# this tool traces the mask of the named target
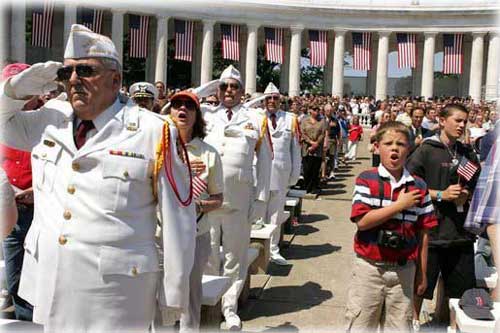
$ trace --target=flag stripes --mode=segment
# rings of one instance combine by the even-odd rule
[[[44,0],[43,7],[39,5],[33,9],[32,18],[32,38],[31,42],[32,46],[42,47],[47,48],[51,48],[52,34],[52,27],[54,12],[54,0]]]
[[[282,64],[283,62],[283,42],[284,28],[265,28],[265,56],[266,60],[277,63]]]
[[[416,46],[416,34],[410,33],[397,33],[396,38],[397,38],[398,54],[398,68],[416,68],[417,59]]]
[[[196,199],[198,199],[202,193],[206,192],[206,191],[208,188],[208,184],[198,176],[194,176],[193,179],[193,197]]]
[[[443,34],[443,47],[444,51],[443,62],[443,74],[462,74],[463,70],[463,54],[462,50],[463,40],[463,34]]]
[[[353,70],[359,70],[366,71],[371,69],[371,32],[352,32],[353,52]]]
[[[191,62],[192,60],[193,47],[194,27],[194,21],[175,20],[174,24],[175,28],[175,52],[174,59],[179,60]]]
[[[311,66],[316,66],[321,67],[325,66],[327,59],[327,51],[328,47],[327,36],[327,31],[309,30],[310,62]]]
[[[240,56],[239,45],[239,33],[240,29],[239,25],[220,24],[221,29],[222,47],[222,58],[237,61],[239,61]]]
[[[459,165],[457,169],[457,174],[468,182],[473,178],[477,171],[478,171],[479,167],[465,157],[462,157],[462,158]]]
[[[130,46],[129,55],[132,58],[147,58],[148,54],[148,50],[149,16],[136,15],[130,14],[129,17]]]
[[[104,12],[103,10],[92,9],[86,8],[79,8],[77,16],[77,22],[85,26],[95,32],[101,35],[102,29],[102,24]]]

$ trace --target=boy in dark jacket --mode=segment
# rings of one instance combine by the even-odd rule
[[[424,179],[427,184],[431,198],[435,207],[438,220],[438,227],[430,231],[427,278],[428,286],[422,297],[431,300],[440,272],[444,280],[445,296],[453,298],[460,298],[464,291],[475,286],[474,257],[474,237],[463,228],[469,205],[469,200],[473,192],[479,172],[475,173],[468,182],[465,177],[459,175],[459,166],[465,159],[479,171],[479,165],[477,158],[472,148],[461,143],[458,139],[464,133],[468,115],[467,109],[461,105],[455,104],[448,104],[439,114],[440,132],[432,137],[425,139],[409,158],[407,167],[410,172]],[[414,326],[418,327],[418,320],[423,298],[416,295],[414,309]]]

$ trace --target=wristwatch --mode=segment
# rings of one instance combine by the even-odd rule
[[[442,191],[438,191],[436,195],[437,197],[437,202],[441,202],[442,200]]]

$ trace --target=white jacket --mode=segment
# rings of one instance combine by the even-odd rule
[[[164,306],[187,308],[189,288],[188,282],[194,255],[196,226],[194,204],[181,209],[163,170],[158,178],[158,202],[152,192],[152,178],[156,146],[161,137],[163,122],[153,114],[131,104],[123,104],[119,99],[103,113],[107,117],[103,127],[77,151],[73,137],[74,114],[71,105],[66,101],[51,100],[38,111],[19,112],[24,102],[11,99],[4,94],[0,85],[0,123],[3,130],[2,143],[20,149],[32,151],[33,184],[35,199],[34,219],[25,241],[25,257],[21,278],[19,295],[34,305],[34,321],[45,325],[47,331],[86,332],[148,329],[158,294],[166,296],[160,302]],[[173,171],[181,197],[185,198],[188,192],[188,171],[178,156],[173,146]],[[159,262],[154,240],[157,202],[163,223],[164,276],[159,279]],[[177,131],[171,126],[171,143],[177,141]]]

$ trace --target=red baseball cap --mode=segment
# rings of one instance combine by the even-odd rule
[[[30,65],[22,63],[14,63],[8,65],[3,68],[2,73],[1,81],[4,81],[13,76],[16,75],[21,72],[30,67]]]
[[[200,104],[198,96],[194,93],[190,91],[186,90],[184,90],[173,95],[171,99],[171,102],[175,100],[175,99],[179,99],[183,97],[191,100],[196,103],[197,110],[200,110]]]

